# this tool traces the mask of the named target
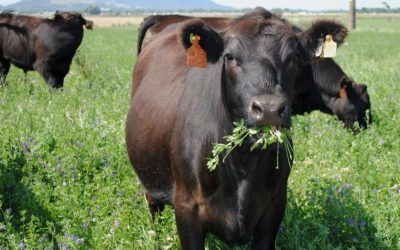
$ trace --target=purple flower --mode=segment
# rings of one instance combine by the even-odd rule
[[[340,181],[341,181],[341,175],[335,175],[334,178]]]
[[[25,249],[25,244],[22,242],[20,242],[18,246],[19,249]]]
[[[364,228],[366,226],[367,222],[363,220],[361,220],[359,224],[360,229],[361,228]]]
[[[85,239],[83,238],[79,238],[75,240],[75,242],[78,246],[79,245],[83,243]]]
[[[355,219],[354,218],[350,218],[349,220],[348,218],[348,222],[350,226],[354,226],[356,223]]]
[[[116,173],[117,172],[113,171],[112,170],[111,177],[115,177]]]
[[[62,170],[59,166],[57,169],[57,173],[61,175],[62,174]]]
[[[342,185],[342,188],[343,190],[352,188],[353,186],[353,185],[349,183],[346,183]]]
[[[107,162],[103,164],[104,169],[108,170],[110,166],[111,165]]]
[[[88,222],[84,222],[82,225],[83,228],[86,229],[89,227],[89,223]]]
[[[75,241],[80,238],[76,235],[73,234],[69,237],[74,241]]]
[[[23,145],[23,150],[25,154],[32,152],[31,151],[28,144],[24,142]]]
[[[375,188],[374,187],[371,191],[374,193],[377,193],[379,191]]]
[[[359,243],[359,240],[357,238],[353,236],[352,239],[353,242],[355,243]]]

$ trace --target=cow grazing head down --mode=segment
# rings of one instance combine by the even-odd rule
[[[346,128],[351,128],[355,129],[354,125],[358,121],[358,125],[362,128],[367,128],[368,123],[372,123],[372,118],[370,110],[370,99],[367,90],[367,86],[364,84],[359,84],[355,82],[351,79],[345,76],[342,79],[340,83],[340,88],[339,97],[336,99],[337,105],[333,105],[333,112],[344,124]]]
[[[279,149],[285,155],[282,147],[275,143],[264,151],[258,150],[250,152],[247,142],[235,150],[211,173],[207,168],[207,158],[211,156],[212,145],[232,132],[232,122],[244,118],[246,126],[272,125],[278,127],[290,127],[290,109],[294,93],[295,76],[301,65],[310,61],[326,35],[331,34],[336,42],[340,44],[346,36],[346,29],[338,23],[329,21],[319,21],[309,29],[299,33],[294,31],[292,26],[263,9],[258,8],[253,12],[233,21],[223,30],[216,31],[198,18],[183,22],[173,29],[165,31],[151,39],[138,56],[132,80],[133,94],[126,124],[126,142],[131,162],[146,191],[146,198],[152,215],[163,210],[165,204],[172,204],[175,210],[175,216],[182,249],[204,249],[204,241],[208,232],[214,233],[223,240],[232,244],[246,243],[252,239],[253,249],[274,249],[276,235],[286,207],[287,180],[290,170],[290,159],[276,156]],[[193,44],[189,41],[192,34],[200,37],[199,44],[206,53],[208,64],[207,68],[194,68],[186,64],[187,51]]]
[[[318,109],[326,113],[335,115],[343,122],[345,127],[351,129],[355,132],[358,132],[357,124],[361,128],[367,128],[368,124],[372,122],[371,111],[370,113],[371,104],[366,85],[357,83],[345,74],[338,64],[333,60],[328,58],[323,60],[319,60],[303,67],[298,79],[296,92],[299,93],[295,103],[292,107],[295,114],[309,112]]]
[[[58,22],[65,22],[70,24],[72,23],[77,24],[84,25],[87,29],[92,30],[94,25],[93,21],[91,21],[84,19],[80,13],[76,12],[66,12],[56,11],[54,15],[54,20]]]

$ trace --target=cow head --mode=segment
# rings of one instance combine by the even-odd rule
[[[247,126],[253,126],[272,125],[278,127],[290,127],[290,110],[296,73],[300,65],[309,62],[314,56],[317,49],[324,41],[326,35],[331,34],[336,42],[340,44],[345,38],[347,31],[342,25],[332,21],[320,21],[316,23],[309,29],[302,32],[296,32],[290,24],[272,15],[264,9],[258,8],[253,12],[234,21],[224,30],[218,33],[209,27],[199,19],[184,22],[181,34],[183,43],[187,49],[191,46],[189,38],[191,33],[201,36],[200,44],[207,54],[207,58],[210,63],[221,63],[222,69],[222,84],[221,89],[223,98],[228,108],[230,119],[235,120],[243,118]]]
[[[72,23],[76,23],[80,25],[83,25],[88,29],[92,30],[94,25],[93,21],[91,21],[84,19],[80,13],[76,12],[64,12],[56,11],[54,16],[54,20],[59,22],[62,21],[66,21]]]
[[[370,111],[370,101],[369,96],[367,90],[367,86],[364,84],[359,84],[355,82],[351,79],[347,77],[343,77],[340,84],[340,91],[339,98],[336,99],[336,105],[334,105],[333,111],[337,116],[344,124],[348,128],[354,128],[354,125],[357,121],[361,128],[367,128],[367,124],[372,122],[372,119]]]

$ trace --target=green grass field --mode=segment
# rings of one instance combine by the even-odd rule
[[[135,58],[137,26],[121,26],[85,32],[84,40],[74,60],[63,91],[51,91],[38,74],[32,71],[25,79],[23,72],[13,67],[7,79],[7,85],[0,87],[0,249],[180,249],[172,209],[168,207],[160,218],[153,224],[143,196],[143,190],[128,161],[124,137],[124,126],[130,98],[130,81]],[[400,18],[380,18],[360,18],[357,31],[351,33],[346,42],[338,51],[337,61],[347,73],[358,82],[367,83],[372,103],[373,123],[370,128],[356,135],[343,129],[340,123],[333,117],[317,112],[293,119],[295,161],[289,180],[289,199],[285,218],[281,227],[277,242],[279,249],[400,249],[400,26]],[[232,249],[209,235],[207,242],[207,249]],[[249,246],[238,246],[237,249],[245,249]]]

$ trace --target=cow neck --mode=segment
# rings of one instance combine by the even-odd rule
[[[331,58],[328,58],[323,60],[315,62],[311,64],[313,75],[314,81],[317,87],[322,90],[322,92],[328,95],[335,97],[339,96],[340,87],[340,83],[344,76],[346,76],[345,74],[338,64]]]

